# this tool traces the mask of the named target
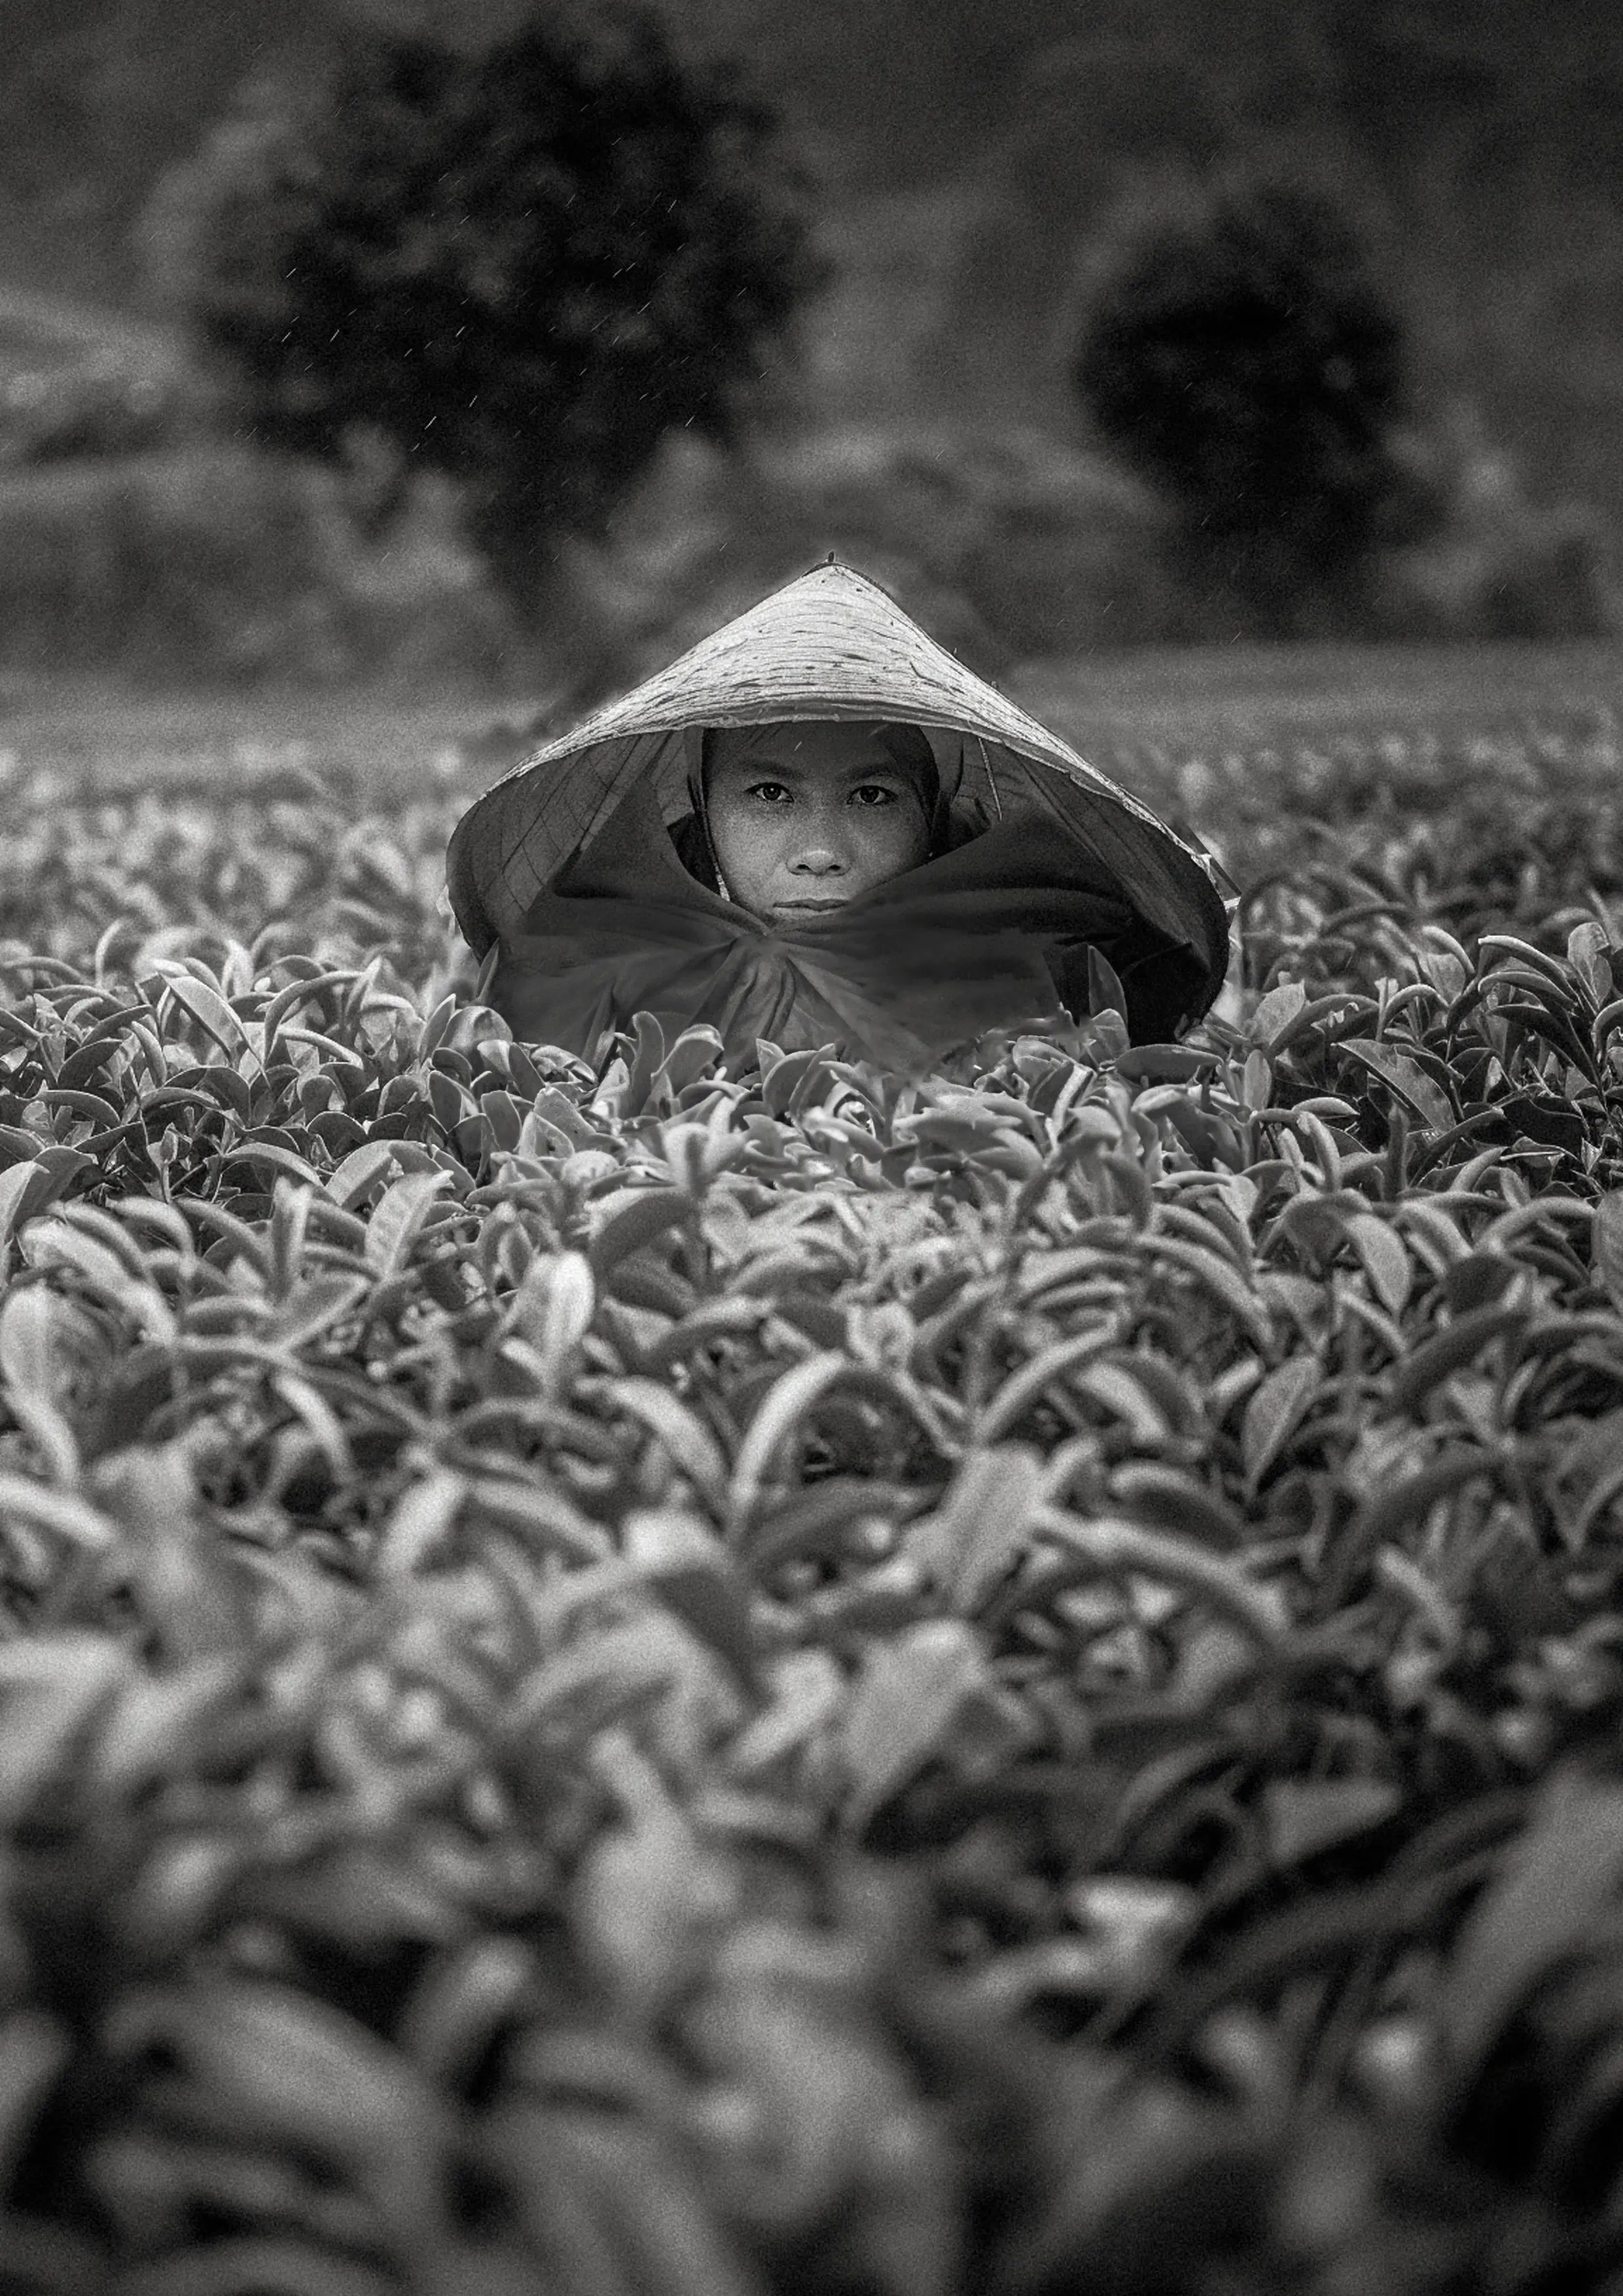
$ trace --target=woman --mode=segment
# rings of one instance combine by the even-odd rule
[[[464,934],[481,955],[499,944],[490,999],[521,1037],[592,1055],[641,1008],[656,1013],[670,1033],[698,1021],[718,1029],[729,1066],[748,1066],[761,1038],[787,1050],[822,1045],[915,1074],[991,1029],[1034,1029],[1086,1015],[1092,948],[1120,978],[1135,1041],[1170,1038],[1210,1005],[1227,966],[1227,915],[1203,857],[929,639],[873,583],[832,562],[789,586],[519,767],[469,810],[451,842],[450,895]]]

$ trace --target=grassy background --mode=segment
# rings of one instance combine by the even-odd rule
[[[1000,681],[1005,691],[1107,770],[1154,776],[1157,750],[1176,759],[1217,751],[1380,740],[1383,735],[1450,744],[1535,729],[1560,737],[1611,725],[1623,707],[1623,648],[1599,643],[1556,646],[1518,644],[1455,649],[1252,646],[1163,649],[1021,664]],[[88,793],[179,786],[227,790],[279,768],[342,775],[365,794],[484,785],[519,757],[548,714],[544,696],[481,697],[455,692],[436,701],[340,693],[132,694],[113,685],[13,677],[0,687],[0,767],[9,777],[45,769]]]

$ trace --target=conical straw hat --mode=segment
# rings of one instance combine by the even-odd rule
[[[938,644],[873,580],[832,560],[774,593],[644,682],[526,758],[471,806],[453,835],[448,859],[449,896],[464,934],[478,953],[519,931],[527,911],[570,857],[602,825],[633,781],[652,775],[668,821],[687,808],[683,729],[815,719],[888,720],[921,726],[939,743],[959,736],[963,756],[963,793],[978,797],[989,819],[1037,812],[1057,819],[1111,868],[1139,912],[1196,949],[1215,995],[1227,967],[1228,918],[1206,861],[1143,805]]]

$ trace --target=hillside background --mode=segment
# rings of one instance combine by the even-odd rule
[[[832,545],[867,562],[987,665],[1078,647],[1235,636],[1223,599],[1176,595],[1154,559],[1155,507],[1089,437],[1065,373],[1100,254],[1144,201],[1235,165],[1326,185],[1352,215],[1408,322],[1429,452],[1447,464],[1456,508],[1447,533],[1397,592],[1387,637],[1585,636],[1615,627],[1616,537],[1623,529],[1623,22],[1611,0],[669,0],[680,39],[740,56],[777,106],[807,173],[831,283],[807,311],[750,454],[675,448],[620,521],[613,549],[579,554],[555,629],[515,634],[459,541],[453,506],[426,488],[381,554],[345,535],[340,496],[254,464],[193,365],[165,266],[188,168],[223,124],[323,58],[362,19],[475,44],[498,36],[523,12],[514,0],[6,0],[8,65],[0,90],[0,369],[12,412],[51,401],[53,372],[142,365],[168,415],[116,455],[15,456],[0,472],[0,534],[15,572],[0,578],[0,659],[27,668],[61,660],[158,673],[310,677],[416,668],[534,682],[572,653],[587,685],[667,652],[700,623]],[[244,559],[246,531],[275,535],[281,575]],[[160,603],[202,553],[184,610]],[[354,593],[344,612],[312,596],[324,581]]]

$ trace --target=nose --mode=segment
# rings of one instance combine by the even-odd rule
[[[827,844],[818,844],[807,848],[789,864],[791,873],[819,878],[837,875],[844,873],[848,865],[846,860]]]

